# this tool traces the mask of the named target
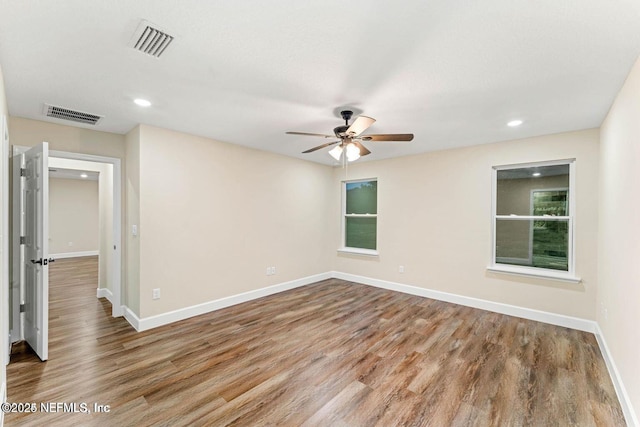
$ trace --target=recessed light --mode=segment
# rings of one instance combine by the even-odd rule
[[[536,172],[532,174],[533,177],[537,177],[541,176],[541,173],[540,172]]]
[[[507,126],[511,127],[515,127],[519,126],[524,122],[521,120],[513,120],[509,122],[508,121]]]
[[[79,176],[82,178],[88,178],[88,175],[85,173],[83,173]]]
[[[134,103],[140,106],[145,107],[149,107],[151,104],[151,102],[147,100],[139,98],[138,98],[134,100]]]

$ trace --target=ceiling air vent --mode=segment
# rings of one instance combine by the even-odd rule
[[[50,104],[44,104],[44,113],[47,117],[51,117],[59,119],[72,121],[86,124],[95,125],[101,120],[103,116],[78,111],[58,106],[48,105]]]
[[[172,41],[173,41],[174,37],[159,29],[155,26],[147,21],[143,20],[139,25],[134,34],[130,42],[130,46],[139,51],[154,57],[159,58]]]

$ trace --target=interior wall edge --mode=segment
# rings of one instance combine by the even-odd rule
[[[613,357],[606,342],[604,335],[598,323],[596,321],[596,330],[595,335],[601,352],[616,392],[619,401],[623,411],[627,424],[632,427],[636,427],[640,426],[640,423],[634,410],[631,401],[618,370]]]
[[[125,306],[125,317],[137,331],[144,331],[217,310],[270,295],[310,284],[323,280],[334,278],[432,299],[526,319],[596,334],[601,333],[596,321],[502,303],[399,283],[336,271],[322,273],[249,291],[147,317],[140,317],[132,310]]]
[[[125,319],[137,332],[141,332],[140,327],[140,318],[135,314],[133,310],[128,307],[128,306],[125,305],[121,308],[123,308],[123,315]]]
[[[383,280],[341,272],[332,272],[332,277],[385,289],[456,304],[479,309],[554,325],[592,333],[596,333],[596,321],[585,319],[518,306],[456,294]]]
[[[127,307],[125,310],[125,317],[138,332],[144,331],[200,315],[245,302],[251,301],[259,298],[332,278],[331,273],[321,273],[294,280],[253,290],[230,296],[187,307],[152,316],[140,318],[131,310]]]
[[[106,298],[112,305],[113,303],[113,293],[107,288],[96,288],[96,297],[99,298]]]
[[[553,313],[444,292],[336,271],[330,271],[258,289],[161,314],[143,318],[138,317],[129,307],[123,306],[124,317],[138,333],[145,331],[249,301],[288,290],[305,286],[324,280],[334,278],[352,282],[470,307],[497,313],[582,331],[594,334],[627,421],[630,426],[639,426],[637,417],[602,332],[596,321]],[[107,296],[100,293],[103,289],[98,289],[98,297]]]
[[[390,290],[457,304],[479,309],[541,322],[586,332],[593,333],[596,339],[624,414],[628,426],[640,426],[629,396],[607,345],[602,331],[597,321],[579,318],[522,307],[454,294],[361,276],[333,271],[332,277]]]

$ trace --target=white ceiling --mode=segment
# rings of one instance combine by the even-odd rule
[[[632,65],[640,53],[640,0],[495,0],[309,1],[87,0],[33,1],[0,0],[0,64],[3,68],[10,115],[67,124],[74,123],[43,117],[43,102],[105,116],[94,129],[125,134],[139,122],[328,164],[334,163],[325,150],[303,155],[301,151],[327,141],[320,138],[285,135],[285,131],[328,133],[342,123],[338,113],[345,106],[378,120],[366,133],[415,133],[413,143],[367,143],[373,153],[362,160],[373,160],[448,148],[596,127],[600,125]],[[141,19],[146,19],[176,37],[160,59],[149,57],[127,46]],[[131,103],[140,96],[154,103],[146,110]],[[525,121],[519,128],[505,127],[506,122],[517,117]]]

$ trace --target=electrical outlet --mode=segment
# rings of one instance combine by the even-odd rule
[[[275,275],[276,273],[276,268],[274,265],[272,268],[271,266],[271,271],[272,275]]]
[[[400,265],[398,269],[399,273],[404,273],[405,271],[405,267],[402,265]]]
[[[159,299],[160,299],[160,288],[154,288],[152,292],[152,297],[154,300]]]
[[[266,270],[266,275],[268,276],[275,275],[276,273],[276,268],[272,266],[273,267],[267,267]]]
[[[73,242],[68,242],[68,246],[71,247],[73,246]]]

